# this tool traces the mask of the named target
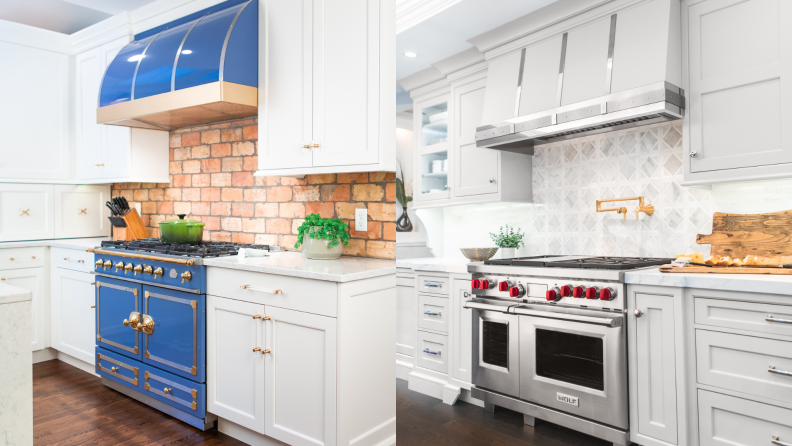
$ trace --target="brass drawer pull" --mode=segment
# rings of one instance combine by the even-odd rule
[[[262,350],[261,347],[257,347],[252,350],[254,353],[257,352],[261,351]]]
[[[95,305],[91,305],[90,308],[95,308]]]
[[[87,208],[83,209],[78,208],[79,212],[78,216],[83,214],[87,215]]]
[[[166,387],[166,388],[163,389],[163,392],[166,394],[168,394],[172,392],[172,389]]]
[[[117,373],[119,369],[116,367],[111,367],[111,372],[113,373]]]
[[[283,291],[280,289],[271,290],[269,289],[254,287],[248,284],[249,285],[242,285],[241,288],[243,289],[247,289],[255,291],[263,292],[273,294],[283,294]]]
[[[270,349],[266,349],[261,352],[263,354],[267,354],[271,353],[271,350]]]
[[[259,314],[257,314],[253,316],[253,319],[260,319],[263,317]]]
[[[29,209],[24,210],[20,209],[20,216],[21,216],[25,215],[30,216],[29,211],[31,210]]]
[[[6,277],[0,277],[0,280],[5,281],[7,280]]]

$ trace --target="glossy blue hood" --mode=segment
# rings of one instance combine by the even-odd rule
[[[258,88],[258,1],[228,2],[162,26],[140,35],[120,51],[108,67],[101,84],[99,99],[98,122],[102,123],[169,130],[178,127],[225,120],[255,115],[258,111],[250,108],[250,100],[230,104],[248,106],[247,110],[239,111],[237,107],[220,105],[232,89],[236,98],[241,92],[249,96],[252,90]],[[175,119],[173,114],[184,109],[191,109],[192,119]],[[195,106],[215,104],[196,113]],[[167,103],[173,104],[174,109],[168,109]]]

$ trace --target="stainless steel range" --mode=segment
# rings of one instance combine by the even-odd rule
[[[627,353],[626,342],[626,287],[623,281],[624,271],[666,264],[672,259],[575,256],[540,256],[473,263],[467,267],[474,277],[471,285],[473,297],[464,306],[473,310],[472,396],[485,402],[485,410],[492,412],[499,406],[522,412],[526,424],[533,425],[536,417],[622,445],[629,445]]]

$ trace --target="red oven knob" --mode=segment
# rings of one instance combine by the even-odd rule
[[[600,300],[607,301],[609,301],[615,299],[617,294],[616,290],[610,287],[606,287],[606,288],[601,289],[599,295]]]
[[[586,289],[585,294],[586,298],[591,300],[596,299],[597,299],[599,292],[599,288],[595,286]]]
[[[523,286],[518,284],[517,286],[510,287],[509,290],[509,296],[512,297],[520,297],[525,294],[525,290]]]
[[[507,281],[502,281],[498,283],[498,290],[501,291],[509,291],[510,285],[511,284]]]
[[[486,279],[482,279],[480,282],[480,289],[482,290],[486,290],[490,288],[492,284],[487,280]]]
[[[546,293],[546,300],[551,302],[555,302],[561,299],[562,298],[561,293],[561,291],[556,287],[549,289]]]
[[[471,283],[471,288],[474,289],[478,289],[480,286],[481,281],[478,279],[473,279]]]
[[[572,295],[572,287],[569,285],[564,285],[560,287],[561,298],[562,297],[567,297]]]
[[[583,298],[585,294],[587,287],[580,285],[579,286],[575,286],[572,290],[572,296],[575,298]]]

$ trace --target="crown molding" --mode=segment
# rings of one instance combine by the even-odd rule
[[[40,49],[66,54],[72,54],[72,50],[68,35],[27,25],[4,20],[0,20],[0,41]]]
[[[463,0],[402,0],[396,6],[396,35],[414,26]]]

